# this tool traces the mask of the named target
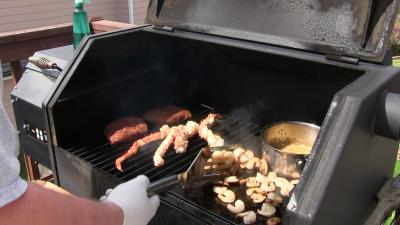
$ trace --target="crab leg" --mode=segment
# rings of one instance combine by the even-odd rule
[[[153,133],[142,138],[134,142],[128,150],[127,152],[126,152],[121,156],[116,159],[115,164],[117,169],[122,172],[123,171],[122,167],[122,163],[128,158],[136,154],[139,148],[151,142],[163,139],[167,134],[168,133],[170,128],[168,126],[164,125],[164,126],[160,128],[160,131]]]
[[[188,139],[198,133],[199,124],[195,122],[191,121],[188,121],[185,126],[181,125],[178,126],[178,130],[177,135],[174,142],[174,148],[176,151],[176,153],[183,153],[186,151],[188,144]]]
[[[222,118],[219,114],[215,114],[211,113],[206,118],[202,120],[199,126],[199,130],[198,132],[200,137],[207,141],[208,145],[211,147],[221,146],[224,145],[224,141],[220,136],[213,133],[212,130],[209,129],[209,126],[215,125],[216,119]]]
[[[154,166],[158,167],[163,165],[164,164],[164,160],[163,157],[170,146],[173,144],[177,134],[178,128],[176,127],[172,127],[169,131],[168,135],[167,136],[160,145],[157,149],[155,153],[153,158],[154,164]]]

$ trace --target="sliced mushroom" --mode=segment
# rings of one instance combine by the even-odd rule
[[[277,176],[276,172],[269,172],[268,174],[268,178],[271,182],[275,182],[275,180],[277,177]]]
[[[254,159],[252,157],[251,160],[250,158],[246,164],[246,169],[251,170],[253,170],[255,165]]]
[[[236,148],[233,152],[234,157],[236,161],[239,161],[241,155],[245,153],[245,150],[243,148],[239,147],[240,148]]]
[[[267,199],[271,201],[274,205],[280,205],[283,201],[282,195],[281,197],[279,194],[272,192],[267,195]]]
[[[219,194],[224,194],[224,192],[228,190],[227,187],[214,186],[213,189],[214,193]]]
[[[256,213],[253,211],[247,211],[239,214],[237,214],[237,217],[242,217],[243,219],[244,224],[252,224],[256,222]]]
[[[259,187],[260,185],[261,184],[257,182],[255,177],[250,177],[248,178],[247,179],[246,185],[248,188]]]
[[[297,185],[299,183],[299,179],[294,179],[296,180],[291,180],[290,183],[294,185]]]
[[[228,176],[230,177],[226,177],[224,180],[224,182],[229,183],[235,183],[239,182],[239,179],[235,176]]]
[[[249,197],[252,198],[253,202],[255,203],[259,203],[263,202],[266,198],[267,197],[263,195],[258,193],[254,193]]]
[[[290,196],[290,192],[291,190],[287,188],[281,188],[281,191],[280,192],[282,196],[289,197]]]
[[[275,185],[281,189],[281,194],[284,196],[289,196],[289,194],[292,190],[294,187],[294,185],[290,183],[287,179],[279,177],[278,176],[275,180]]]
[[[262,209],[258,209],[257,212],[261,215],[268,217],[269,217],[273,216],[276,212],[276,209],[272,204],[268,203],[263,203],[262,207],[260,208]]]
[[[299,179],[301,176],[301,174],[297,171],[292,172],[290,175],[293,179],[294,178]]]
[[[261,186],[260,186],[263,191],[267,193],[275,191],[276,187],[274,183],[272,182],[265,182],[261,183]]]
[[[281,177],[277,177],[275,180],[275,182],[276,186],[281,188],[286,186],[291,183],[286,179]]]
[[[275,182],[276,186],[282,188],[280,189],[285,189],[289,192],[293,191],[294,185],[291,183],[286,179],[281,177],[277,177],[275,180]]]
[[[256,177],[256,181],[260,183],[269,182],[269,180],[267,176],[265,176],[262,174],[258,172],[257,171]]]
[[[249,158],[246,154],[242,154],[239,159],[239,162],[242,163],[247,163],[249,159]]]
[[[272,217],[268,219],[266,223],[268,225],[276,225],[280,224],[281,221],[279,217]]]
[[[230,190],[225,191],[223,194],[218,194],[218,198],[222,201],[226,203],[230,203],[234,202],[236,197],[234,192]]]
[[[233,152],[229,151],[225,151],[224,154],[224,163],[227,165],[232,165],[232,164],[234,161],[235,160]]]
[[[236,200],[234,204],[235,205],[229,204],[228,203],[227,209],[231,212],[235,214],[237,214],[241,213],[245,210],[245,206],[244,202],[240,200]]]
[[[245,154],[245,156],[246,154],[249,159],[254,158],[254,154],[253,151],[249,150],[246,150]]]
[[[254,163],[254,167],[259,168],[260,162],[260,158],[256,157],[253,158]]]
[[[206,165],[205,167],[204,165],[204,170],[207,171],[208,171],[212,170],[212,166],[208,165]]]
[[[250,188],[246,190],[246,194],[249,196],[250,196],[254,193],[262,193],[262,189],[260,188],[256,188],[258,187],[254,188]]]
[[[265,159],[261,159],[259,163],[259,169],[260,173],[263,173],[261,174],[266,175],[268,172],[268,165]]]
[[[211,156],[212,160],[212,162],[216,164],[220,163],[224,161],[224,153],[225,152],[221,151],[216,150],[218,151],[214,151]]]

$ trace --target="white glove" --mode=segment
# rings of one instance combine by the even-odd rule
[[[148,178],[144,175],[140,175],[134,179],[119,185],[112,190],[108,190],[101,200],[109,201],[119,206],[123,211],[124,216],[123,225],[146,225],[151,219],[155,214],[159,206],[160,202],[159,196],[157,195],[148,198],[146,189],[150,182]]]

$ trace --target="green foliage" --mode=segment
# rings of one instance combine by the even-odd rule
[[[392,48],[393,55],[396,56],[400,55],[400,45],[398,44],[392,44],[391,48]]]
[[[385,222],[384,225],[391,225],[395,217],[395,211],[393,211],[389,217]]]
[[[394,176],[400,176],[400,160],[397,160],[394,173]]]
[[[396,67],[400,67],[400,58],[396,58],[392,60],[392,65]]]

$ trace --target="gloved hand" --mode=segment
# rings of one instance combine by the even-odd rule
[[[144,175],[140,175],[134,179],[119,185],[113,189],[106,192],[106,196],[103,196],[101,200],[109,201],[119,206],[123,211],[124,216],[123,225],[146,225],[151,219],[155,214],[159,206],[160,202],[159,196],[157,195],[148,198],[147,193],[147,187],[150,183],[148,178]]]

